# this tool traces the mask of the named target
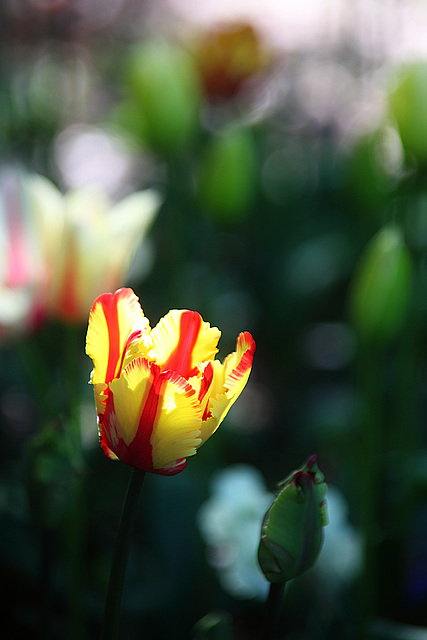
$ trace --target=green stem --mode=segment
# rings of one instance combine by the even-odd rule
[[[270,583],[270,588],[268,598],[266,605],[265,625],[264,630],[263,640],[277,640],[279,637],[280,615],[285,586],[285,583]]]
[[[131,475],[129,484],[121,516],[119,527],[116,538],[105,607],[103,626],[101,636],[101,640],[116,640],[118,636],[120,611],[123,586],[125,576],[127,560],[134,520],[136,515],[136,511],[145,476],[145,472],[137,469],[133,469]]]

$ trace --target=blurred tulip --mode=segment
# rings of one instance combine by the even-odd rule
[[[195,55],[200,71],[206,94],[212,98],[230,98],[236,95],[248,79],[252,77],[266,67],[269,57],[252,25],[248,24],[230,24],[212,30],[199,38],[198,45],[195,50]]]
[[[39,217],[34,215],[27,176],[22,172],[14,168],[7,168],[2,171],[0,177],[0,337],[11,332],[33,328],[41,318],[44,306],[43,302],[47,276],[47,266],[44,248],[40,242],[41,234],[40,223],[42,227],[46,221],[43,216]],[[38,178],[34,178],[34,184],[38,183]],[[45,211],[50,216],[50,208]]]
[[[49,293],[49,311],[53,315],[69,321],[79,321],[85,319],[94,298],[106,289],[118,287],[123,281],[138,247],[155,217],[160,203],[158,195],[153,190],[146,190],[129,195],[116,205],[111,206],[103,193],[86,188],[70,190],[64,197],[64,228],[61,246],[57,256]]]
[[[256,174],[256,151],[251,132],[247,129],[241,128],[231,128],[221,133],[213,135],[208,141],[200,162],[198,180],[198,195],[200,202],[207,212],[219,220],[228,221],[234,221],[242,219],[247,213],[250,208],[255,194]]]
[[[273,583],[283,583],[300,575],[313,566],[322,546],[323,528],[327,523],[326,497],[327,487],[323,475],[319,470],[316,463],[316,456],[312,456],[302,468],[292,473],[279,484],[280,491],[267,512],[264,519],[258,553],[259,564],[267,580]]]
[[[396,81],[397,85],[390,94],[389,99],[390,111],[396,122],[405,150],[414,156],[418,162],[425,165],[427,161],[427,122],[426,118],[427,102],[427,63],[423,61],[409,64],[398,71]]]
[[[350,292],[350,310],[354,324],[361,336],[367,339],[383,343],[392,338],[402,326],[410,303],[412,279],[412,268],[410,256],[401,231],[395,224],[389,224],[381,230],[373,237],[363,253],[356,271]]]
[[[163,475],[173,475],[183,470],[187,463],[186,458],[195,454],[200,446],[214,433],[245,386],[250,374],[255,344],[250,334],[246,332],[239,335],[235,352],[229,355],[223,365],[215,358],[220,331],[202,320],[198,313],[185,310],[171,310],[152,331],[132,289],[125,288],[102,295],[92,304],[85,350],[94,363],[91,379],[94,389],[101,445],[106,455],[139,469]]]
[[[136,110],[127,103],[125,119],[127,128],[135,125],[138,136],[142,130],[145,134],[147,143],[162,152],[172,152],[186,146],[192,139],[199,126],[200,87],[198,73],[192,57],[181,48],[165,43],[146,42],[135,46],[131,53],[126,76],[131,98],[138,107],[141,115],[141,125],[136,125]],[[131,121],[128,120],[131,112]]]
[[[47,315],[73,322],[86,321],[93,299],[106,289],[121,286],[137,249],[152,223],[160,204],[159,196],[152,189],[134,193],[112,206],[102,192],[84,188],[71,190],[64,197],[53,183],[43,176],[10,170],[0,175],[0,336],[9,330],[26,329],[33,327]]]

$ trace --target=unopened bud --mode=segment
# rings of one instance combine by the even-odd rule
[[[353,322],[360,335],[366,339],[378,342],[384,342],[393,337],[402,326],[409,306],[412,278],[412,268],[410,256],[401,231],[395,224],[389,224],[376,234],[367,246],[357,268],[350,295],[350,310]]]
[[[132,98],[140,108],[142,121],[141,128],[144,132],[147,143],[162,152],[172,152],[186,146],[192,139],[199,125],[200,83],[198,72],[192,57],[183,49],[162,43],[149,42],[136,45],[132,51],[128,65],[127,80]]]
[[[256,150],[251,131],[245,128],[235,127],[212,136],[208,141],[204,150],[200,165],[198,184],[198,191],[199,201],[209,214],[219,220],[226,221],[232,221],[241,220],[250,209],[254,197],[256,178]]]
[[[313,566],[321,548],[323,540],[323,528],[327,523],[327,510],[325,497],[327,489],[323,474],[319,470],[316,463],[316,456],[312,456],[301,469],[294,471],[277,486],[281,489],[264,517],[258,553],[258,561],[267,580],[274,583],[285,582],[300,575]]]
[[[389,103],[390,111],[396,122],[405,151],[416,158],[419,163],[425,166],[427,165],[427,124],[425,115],[427,107],[427,64],[423,61],[408,64],[399,69],[396,75],[396,85],[389,96]]]

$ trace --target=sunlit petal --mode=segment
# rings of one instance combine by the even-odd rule
[[[130,288],[122,288],[113,294],[109,293],[99,296],[93,304],[90,314],[86,343],[86,353],[93,359],[94,367],[92,378],[93,385],[99,382],[108,383],[119,375],[122,365],[122,361],[128,337],[136,331],[148,332],[148,321],[144,316],[137,297]]]
[[[235,351],[227,357],[223,366],[215,360],[214,374],[210,392],[210,400],[207,406],[208,414],[205,408],[203,424],[201,430],[202,440],[203,442],[213,434],[226,416],[229,410],[243,390],[248,380],[251,371],[253,356],[255,349],[255,343],[251,336],[247,331],[239,335]]]
[[[137,358],[130,363],[122,373],[120,377],[112,381],[109,385],[114,406],[114,410],[120,425],[119,436],[127,447],[135,437],[140,425],[141,414],[146,403],[153,385],[155,374],[151,369],[150,364],[142,358]],[[148,425],[147,421],[143,426],[146,433],[146,439],[149,443],[154,421]]]
[[[196,392],[188,382],[173,372],[167,372],[163,375],[165,382],[162,390],[163,394],[163,403],[162,410],[159,414],[151,442],[153,446],[153,466],[158,469],[169,466],[175,461],[181,460],[195,454],[197,449],[201,442],[200,435],[201,411]]]
[[[217,344],[221,334],[219,330],[203,320],[198,313],[186,310],[172,310],[165,316],[151,332],[152,345],[150,355],[165,370],[173,370],[183,377],[188,378],[195,373],[195,364],[214,358],[218,350]]]

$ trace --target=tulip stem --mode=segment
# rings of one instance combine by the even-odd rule
[[[285,583],[270,583],[270,588],[266,606],[265,624],[264,631],[263,640],[277,640],[279,637],[279,631],[281,607],[285,588]]]
[[[118,636],[121,603],[123,586],[125,575],[129,548],[137,507],[145,476],[145,472],[137,469],[132,469],[131,475],[127,492],[122,511],[119,527],[116,538],[105,607],[103,626],[101,636],[101,640],[116,640]]]

